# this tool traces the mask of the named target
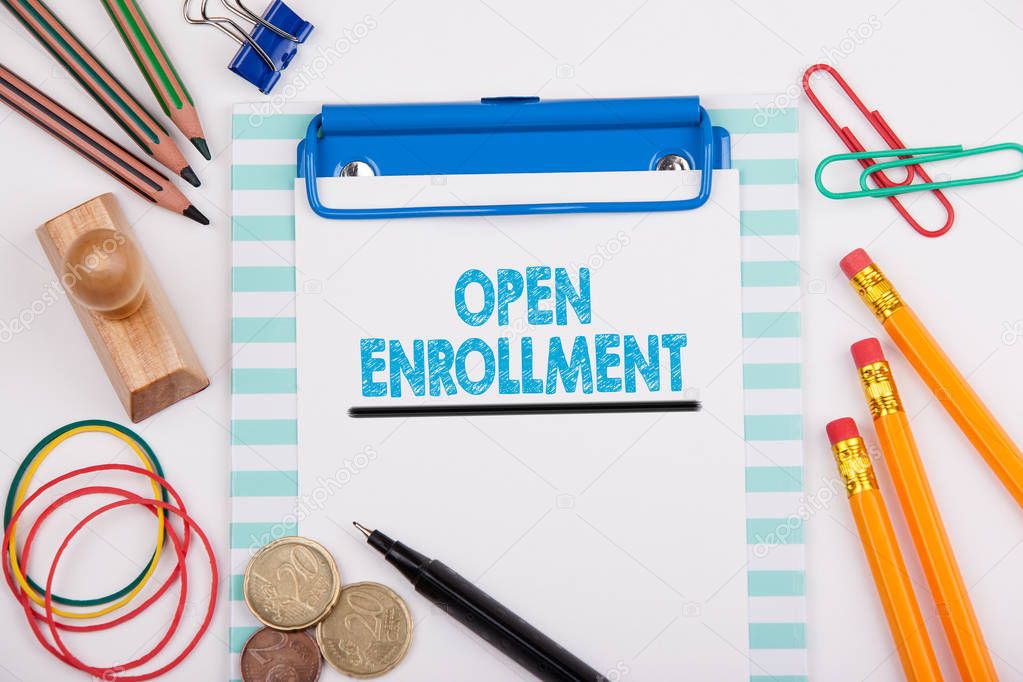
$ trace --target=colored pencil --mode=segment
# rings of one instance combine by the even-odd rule
[[[110,17],[164,112],[208,161],[212,158],[194,102],[146,17],[136,0],[101,0]]]
[[[879,489],[870,459],[853,419],[845,418],[828,423],[827,430],[834,456],[847,491],[849,503],[888,624],[907,680],[911,682],[941,681],[942,677],[918,602],[882,495]]]
[[[27,118],[101,168],[138,194],[164,208],[186,216],[207,226],[210,221],[193,206],[171,181],[139,157],[117,143],[0,64],[0,99]]]
[[[862,249],[856,249],[842,260],[841,267],[862,298],[935,396],[1020,506],[1023,507],[1023,453],[980,398],[890,282]]]
[[[152,116],[41,0],[0,0],[68,71],[146,153],[194,186],[202,184],[166,131]]]
[[[958,565],[920,456],[890,368],[877,339],[867,339],[852,345],[852,354],[860,375],[863,390],[872,414],[877,435],[912,538],[961,678],[975,682],[997,681],[998,677]]]

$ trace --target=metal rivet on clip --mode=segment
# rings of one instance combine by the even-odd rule
[[[363,177],[376,176],[373,168],[369,164],[362,161],[352,161],[343,166],[338,177]]]
[[[668,154],[659,159],[655,167],[657,171],[687,171],[692,169],[689,163],[683,156],[674,154]]]

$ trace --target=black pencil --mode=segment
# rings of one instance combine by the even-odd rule
[[[608,682],[607,678],[592,668],[443,563],[431,559],[377,531],[373,531],[355,522],[355,527],[365,535],[370,546],[378,551],[412,583],[416,591],[540,679],[546,682]]]

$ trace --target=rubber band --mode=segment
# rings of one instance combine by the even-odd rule
[[[143,665],[161,652],[180,627],[187,598],[187,566],[181,544],[173,530],[174,537],[173,544],[178,557],[181,577],[178,602],[169,625],[163,636],[151,650],[134,660],[109,668],[101,668],[89,665],[74,656],[64,643],[55,624],[51,598],[45,600],[46,620],[55,644],[69,662],[81,670],[104,680],[111,679],[109,672],[116,671],[129,670]],[[148,500],[126,490],[99,486],[86,487],[68,494],[51,504],[48,510],[55,510],[67,501],[93,494],[117,494],[123,496],[123,500],[112,502],[92,512],[79,521],[64,539],[54,556],[49,569],[46,590],[47,595],[52,595],[52,584],[60,561],[71,540],[92,520],[109,511],[130,505],[147,504]],[[154,515],[158,509],[150,508]],[[33,530],[39,526],[35,523]],[[192,532],[189,526],[187,533]]]
[[[66,664],[105,680],[112,679],[109,674],[141,665],[160,652],[179,627],[187,596],[187,569],[185,565],[186,554],[177,533],[169,526],[167,531],[181,568],[181,588],[174,616],[166,633],[157,645],[141,659],[116,668],[104,669],[94,668],[74,657],[66,647],[57,631],[59,626],[53,619],[52,600],[44,600],[45,614],[32,614],[39,619],[47,622],[55,645],[50,645],[43,636],[40,625],[36,623],[36,618],[30,618],[30,624],[37,638],[49,652]],[[130,501],[154,502],[123,489],[98,486],[72,492],[50,505],[33,525],[27,537],[24,552],[27,557],[44,515],[48,516],[70,499],[87,494],[113,494]],[[89,515],[68,534],[51,564],[46,587],[52,588],[52,581],[59,558],[70,541],[92,518],[115,507],[107,505]],[[18,597],[24,609],[32,609],[23,593]],[[154,516],[158,510],[150,508]]]
[[[132,663],[106,668],[88,666],[74,656],[64,645],[53,620],[52,604],[50,598],[46,599],[47,619],[51,635],[56,643],[75,667],[104,680],[119,680],[123,682],[142,682],[162,675],[176,667],[193,651],[211,623],[217,600],[219,576],[214,550],[208,538],[191,516],[167,502],[147,499],[125,490],[125,499],[111,503],[95,511],[80,521],[68,536],[55,556],[50,568],[47,584],[48,597],[59,559],[71,538],[94,518],[107,511],[130,505],[147,506],[156,511],[156,507],[177,515],[190,531],[196,533],[207,552],[210,568],[210,593],[205,616],[192,638],[177,656],[156,670],[138,675],[118,675],[120,671],[151,659],[174,634],[181,624],[184,603],[183,598],[187,588],[187,573],[182,561],[181,581],[182,585],[179,606],[164,638],[158,646]],[[94,492],[88,487],[67,494],[53,504],[58,507],[69,501]],[[173,541],[177,550],[180,545]]]
[[[51,433],[36,446],[23,463],[12,483],[5,511],[5,528],[12,508],[22,505],[22,499],[33,476],[42,462],[60,443],[80,433],[91,432],[108,433],[128,444],[151,471],[155,468],[162,476],[162,470],[155,455],[142,438],[129,429],[113,423],[99,420],[72,423]],[[100,617],[120,608],[132,600],[150,579],[158,563],[163,544],[164,516],[161,512],[158,516],[157,546],[146,568],[126,587],[106,597],[96,599],[74,600],[62,597],[54,600],[72,606],[88,606],[106,604],[115,600],[120,600],[104,608],[93,612],[69,612],[54,608],[56,614],[69,619],[90,619]],[[43,605],[42,587],[23,574],[16,555],[16,530],[11,536],[11,556],[15,578],[22,588],[37,605]],[[157,483],[152,481],[154,494],[167,502],[166,492],[161,492]]]
[[[80,433],[93,432],[107,433],[128,444],[148,469],[155,472],[162,477],[163,471],[158,459],[147,443],[135,432],[118,424],[102,420],[88,420],[69,424],[50,433],[37,444],[21,464],[11,484],[5,507],[4,520],[5,532],[11,524],[13,511],[22,505],[22,499],[39,466],[54,449],[64,441]],[[119,601],[95,612],[69,612],[54,608],[54,614],[71,619],[90,619],[100,617],[120,608],[132,600],[151,578],[163,548],[165,518],[162,509],[158,514],[158,530],[156,548],[146,568],[128,585],[108,596],[91,599],[77,600],[54,595],[54,601],[61,604],[80,607],[108,604],[115,600]],[[43,606],[42,588],[20,569],[16,548],[16,523],[15,532],[11,532],[9,553],[15,578],[30,599],[38,605]],[[155,479],[152,483],[155,496],[164,501],[168,501],[166,490],[161,491]]]
[[[68,665],[106,680],[119,680],[123,682],[141,682],[161,675],[177,666],[194,648],[211,623],[216,604],[219,579],[215,553],[207,536],[193,518],[182,509],[161,500],[150,500],[123,489],[93,486],[68,493],[51,504],[46,511],[47,515],[61,506],[77,498],[93,494],[117,494],[125,498],[109,504],[93,512],[80,521],[66,538],[55,556],[48,575],[44,606],[47,623],[59,651],[47,642],[33,616],[30,604],[24,592],[17,593],[6,561],[2,564],[6,579],[22,605],[35,636],[48,651]],[[156,515],[160,510],[179,516],[188,533],[194,531],[199,538],[208,556],[211,574],[210,595],[205,616],[195,634],[182,651],[172,660],[157,670],[139,675],[123,675],[117,674],[152,658],[159,649],[150,652],[129,664],[104,668],[89,666],[74,656],[62,643],[52,607],[52,583],[59,560],[72,538],[94,518],[108,511],[129,505],[146,506]],[[182,592],[187,589],[187,572],[184,566],[184,550],[173,529],[168,526],[167,530],[181,562]],[[164,639],[169,640],[180,626],[181,612],[180,606]],[[29,535],[33,537],[39,522],[38,518]],[[88,472],[80,470],[66,475],[70,477]],[[125,465],[100,465],[105,468],[120,468]],[[165,487],[170,487],[162,477],[157,477]],[[26,559],[30,546],[27,541],[25,549]],[[5,538],[4,549],[6,553],[7,542]],[[157,646],[162,649],[163,641]]]
[[[13,521],[17,522],[23,512],[27,509],[47,490],[71,478],[91,473],[106,471],[123,471],[139,474],[161,483],[164,490],[170,494],[181,509],[186,510],[182,498],[170,484],[150,471],[129,465],[117,464],[95,465],[64,474],[48,482],[32,494],[24,503],[19,506],[13,517]],[[168,590],[176,579],[179,570],[177,565],[158,590],[143,603],[128,613],[108,622],[90,625],[76,625],[57,623],[57,627],[63,630],[74,632],[91,632],[105,630],[130,620],[148,608]],[[8,538],[5,533],[2,544],[5,576],[7,574]],[[190,542],[190,534],[184,533],[183,550],[187,554]],[[17,588],[12,578],[8,578],[8,585],[13,594],[17,595]],[[45,614],[31,609],[34,618],[45,621]],[[9,527],[7,533],[12,533]],[[41,515],[39,519],[45,518]]]

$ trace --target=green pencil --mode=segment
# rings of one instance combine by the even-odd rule
[[[179,130],[185,135],[207,160],[212,158],[199,117],[190,95],[136,0],[101,0],[109,15],[162,108]]]
[[[168,133],[52,11],[42,0],[0,0],[17,18],[71,74],[145,152],[195,186],[199,187],[200,181]]]

